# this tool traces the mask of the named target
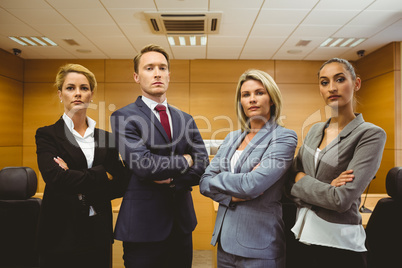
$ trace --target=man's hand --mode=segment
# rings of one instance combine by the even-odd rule
[[[113,176],[108,172],[106,172],[107,176],[109,181],[113,180]]]
[[[189,167],[192,167],[194,163],[192,158],[191,155],[187,154],[184,154],[183,157],[187,160]]]
[[[169,184],[174,180],[172,178],[168,178],[170,179],[162,180],[154,181],[155,183],[160,184]]]

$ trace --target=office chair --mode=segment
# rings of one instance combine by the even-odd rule
[[[31,197],[36,193],[37,183],[37,177],[34,171],[28,167],[5,167],[0,172],[0,267],[3,268],[19,267],[17,268],[39,267],[38,255],[36,249],[36,242],[38,221],[41,203],[41,199]]]
[[[368,267],[372,268],[377,267],[401,267],[401,259],[400,255],[402,251],[402,171],[402,167],[393,167],[388,173],[386,177],[386,188],[389,198],[380,199],[375,207],[366,227],[366,246],[368,250]]]

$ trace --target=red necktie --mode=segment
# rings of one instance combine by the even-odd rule
[[[161,123],[166,132],[169,139],[171,140],[171,131],[168,116],[166,112],[166,108],[164,105],[160,104],[159,104],[155,107],[155,111],[156,110],[159,112],[160,118]]]

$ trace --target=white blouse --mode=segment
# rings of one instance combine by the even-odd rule
[[[88,168],[92,168],[93,164],[95,149],[94,130],[95,132],[96,121],[87,116],[88,127],[82,137],[74,128],[74,124],[71,118],[64,113],[62,117],[69,130],[73,135],[76,141],[80,147],[85,156],[87,163]],[[97,214],[93,207],[89,205],[89,216],[93,216]],[[83,196],[82,194],[78,194],[78,200],[82,200]]]
[[[243,150],[236,150],[231,159],[231,172],[234,173],[234,168],[237,162],[240,157],[241,153],[242,155]]]

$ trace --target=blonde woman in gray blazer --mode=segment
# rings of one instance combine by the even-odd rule
[[[332,112],[331,117],[327,122],[314,125],[308,133],[294,161],[295,182],[291,189],[291,194],[300,204],[295,225],[292,230],[300,243],[299,257],[301,267],[367,267],[366,259],[365,234],[359,209],[361,195],[375,175],[380,165],[387,134],[380,128],[370,123],[364,121],[363,116],[353,112],[355,92],[360,89],[361,83],[350,63],[346,60],[334,58],[324,63],[319,72],[319,81],[320,93],[326,104],[330,107]]]
[[[274,81],[267,73],[257,70],[248,70],[240,77],[236,92],[236,111],[242,129],[231,133],[227,136],[211,163],[207,168],[200,181],[200,189],[201,193],[219,203],[216,221],[211,244],[219,243],[218,252],[218,267],[269,267],[281,268],[285,267],[285,245],[284,228],[282,218],[282,208],[280,202],[285,175],[292,162],[297,142],[296,133],[281,126],[281,95],[279,89]]]

